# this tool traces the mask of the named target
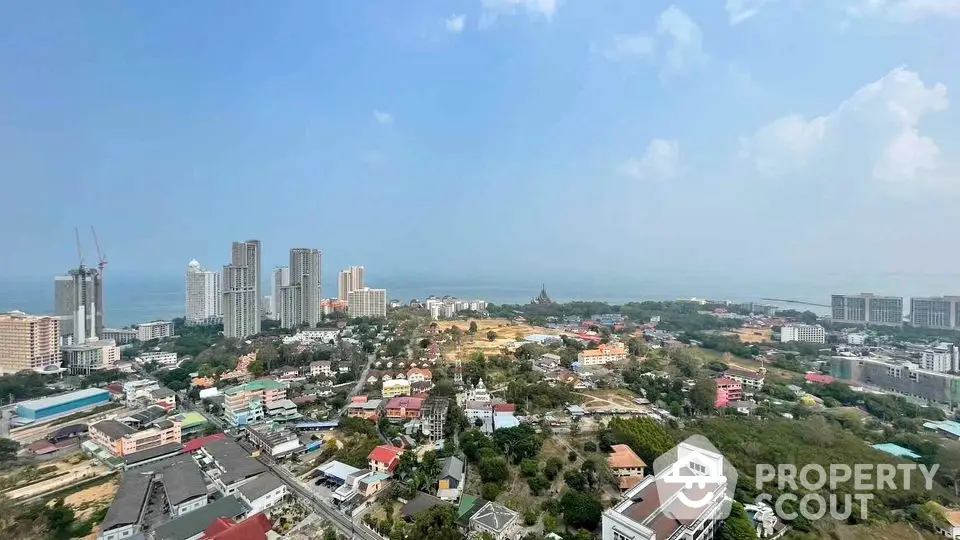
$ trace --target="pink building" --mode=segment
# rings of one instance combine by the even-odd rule
[[[716,398],[715,407],[720,408],[728,406],[731,402],[741,401],[743,398],[743,392],[741,383],[729,378],[720,378],[715,379],[716,389]]]

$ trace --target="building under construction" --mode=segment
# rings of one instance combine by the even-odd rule
[[[95,339],[103,334],[104,322],[103,272],[107,262],[101,253],[95,231],[93,233],[99,260],[98,269],[85,267],[80,245],[79,234],[77,234],[77,249],[79,261],[78,267],[68,271],[67,275],[55,277],[55,304],[54,311],[60,322],[60,333],[68,343],[81,344],[90,339]]]

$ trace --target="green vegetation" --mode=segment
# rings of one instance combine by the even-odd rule
[[[625,419],[613,418],[609,423],[607,427],[614,443],[627,444],[645,463],[652,464],[656,458],[665,453],[675,446],[678,439],[662,426],[653,420],[646,418]],[[605,434],[601,432],[601,442]]]
[[[600,501],[593,496],[576,490],[572,490],[565,493],[561,499],[564,520],[569,526],[591,530],[595,529],[600,522],[602,511],[602,505]]]
[[[716,540],[757,540],[756,530],[749,518],[742,504],[735,501],[732,504],[730,514],[722,523],[716,534]]]
[[[0,402],[6,403],[9,402],[11,397],[15,401],[38,398],[55,392],[47,388],[45,385],[46,380],[44,376],[35,372],[30,371],[0,376]]]
[[[102,508],[85,520],[78,521],[72,508],[65,506],[62,499],[57,499],[51,506],[40,502],[26,505],[17,504],[0,495],[0,528],[8,538],[43,538],[51,540],[65,540],[89,535],[97,524],[104,520],[108,507]]]
[[[0,438],[0,468],[16,460],[16,455],[20,447],[20,443],[17,442],[10,439]]]
[[[698,303],[680,301],[670,302],[655,302],[649,301],[628,303],[621,305],[613,305],[602,302],[573,302],[562,304],[494,305],[488,305],[488,314],[492,317],[512,318],[518,316],[524,316],[531,324],[542,325],[547,323],[548,319],[575,316],[586,319],[599,314],[621,314],[634,323],[644,323],[654,316],[662,318],[657,328],[669,331],[682,331],[700,332],[713,329],[735,328],[740,326],[740,322],[732,319],[723,319],[698,312],[710,309],[714,306],[703,306]]]

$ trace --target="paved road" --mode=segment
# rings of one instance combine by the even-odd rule
[[[351,398],[359,394],[363,387],[371,369],[375,356],[374,354],[368,354],[366,365],[359,377],[356,384],[347,395],[347,402],[334,417],[335,420],[339,420],[346,411],[350,403]]]

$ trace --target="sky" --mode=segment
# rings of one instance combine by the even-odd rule
[[[88,227],[94,224],[114,275],[177,276],[192,258],[213,269],[227,263],[232,240],[261,239],[264,268],[284,264],[291,247],[321,248],[326,277],[349,264],[365,264],[369,275],[454,279],[605,280],[678,276],[807,282],[837,275],[852,283],[884,278],[952,281],[960,260],[952,241],[959,226],[960,118],[951,100],[960,83],[960,0],[440,0],[288,1],[40,2],[5,3],[0,19],[0,279],[47,278],[77,264],[74,228],[79,227],[86,262],[97,261]]]

